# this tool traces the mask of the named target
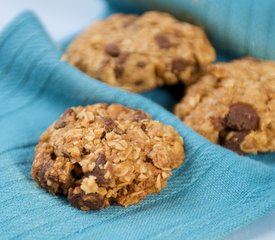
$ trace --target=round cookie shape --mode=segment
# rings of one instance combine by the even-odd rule
[[[175,114],[189,126],[213,142],[219,144],[240,154],[248,153],[267,152],[275,152],[275,62],[267,61],[263,61],[251,58],[245,58],[227,63],[220,63],[211,65],[207,67],[201,76],[198,82],[188,88],[185,95],[175,108]]]
[[[67,61],[88,75],[113,86],[121,87],[131,91],[137,92],[149,90],[162,85],[173,85],[180,81],[188,85],[195,81],[197,75],[201,67],[214,61],[216,56],[214,50],[203,31],[200,27],[184,22],[180,22],[170,15],[166,13],[156,12],[147,12],[140,16],[134,15],[115,14],[105,20],[96,23],[92,25],[83,33],[74,40],[68,48],[63,56],[63,60]]]
[[[154,120],[146,113],[140,110],[131,109],[117,104],[109,105],[100,103],[83,107],[74,107],[69,109],[52,125],[42,134],[36,148],[32,169],[32,178],[42,187],[54,194],[66,194],[70,203],[75,207],[85,210],[98,209],[107,207],[111,204],[118,204],[124,206],[137,203],[149,194],[160,192],[166,185],[172,170],[180,166],[184,159],[183,140],[173,128]]]

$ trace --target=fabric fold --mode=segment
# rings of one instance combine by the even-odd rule
[[[0,166],[2,173],[0,177],[1,206],[0,231],[3,238],[16,238],[29,239],[38,238],[53,239],[62,238],[71,239],[77,238],[114,239],[122,238],[137,239],[154,239],[166,237],[170,239],[209,239],[218,238],[260,217],[275,208],[275,170],[274,165],[244,157],[212,144],[184,125],[179,119],[159,105],[142,96],[109,86],[96,80],[92,79],[60,60],[60,53],[35,16],[29,11],[18,16],[0,35],[0,122],[1,126],[0,145]],[[125,208],[114,206],[100,211],[82,212],[73,208],[61,197],[54,197],[36,186],[29,176],[35,145],[40,134],[69,106],[91,104],[96,102],[119,103],[130,107],[143,109],[151,114],[153,118],[176,128],[185,140],[186,161],[182,167],[175,171],[167,186],[160,194],[147,197],[142,203]],[[265,154],[265,158],[270,161],[275,159],[275,154]]]

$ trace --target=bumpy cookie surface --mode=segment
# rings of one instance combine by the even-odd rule
[[[169,14],[157,12],[147,12],[140,16],[132,15],[115,14],[104,21],[97,22],[90,27],[82,34],[74,40],[67,50],[63,58],[64,59],[90,76],[114,86],[122,87],[129,90],[138,92],[151,89],[166,84],[175,84],[180,80],[187,84],[192,82],[200,67],[215,60],[215,52],[202,29],[196,26],[183,22],[178,21]]]
[[[68,199],[73,206],[85,210],[104,208],[113,203],[125,206],[136,203],[149,194],[160,192],[166,185],[168,179],[171,174],[171,170],[180,166],[184,158],[183,140],[171,126],[164,125],[157,121],[152,120],[144,111],[131,109],[117,104],[108,105],[104,104],[96,104],[83,107],[74,107],[67,110],[41,137],[36,149],[34,161],[32,167],[32,177],[39,185],[54,194],[61,194],[68,195]]]
[[[199,82],[189,88],[180,103],[176,105],[175,110],[176,115],[184,121],[189,126],[213,142],[220,144],[239,153],[251,153],[275,151],[275,62],[262,61],[250,58],[230,62],[228,63],[222,63],[209,66]]]

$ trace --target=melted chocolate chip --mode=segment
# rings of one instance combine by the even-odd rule
[[[60,183],[59,179],[55,176],[49,175],[47,179],[48,180],[49,180],[54,183],[60,184]]]
[[[54,123],[54,128],[57,129],[64,128],[67,124],[68,123],[68,119],[74,119],[76,118],[76,114],[72,108],[68,108],[62,115],[60,119],[56,121],[55,125]]]
[[[72,176],[75,180],[79,180],[83,178],[84,174],[82,170],[82,168],[79,163],[76,163],[75,162],[74,167],[71,172]]]
[[[83,146],[82,153],[83,156],[86,155],[90,154],[90,151],[84,147]]]
[[[146,130],[146,126],[143,122],[140,127],[145,133]]]
[[[172,45],[169,40],[167,36],[162,33],[160,33],[155,36],[155,40],[157,44],[160,48],[169,49],[171,46],[172,48]]]
[[[96,179],[97,184],[102,185],[107,184],[109,183],[109,179],[104,178],[105,170],[100,168],[106,164],[106,161],[107,163],[106,156],[103,154],[99,154],[98,159],[97,157],[95,168],[90,172],[85,175],[89,176],[93,176],[97,178]]]
[[[105,165],[107,161],[106,158],[106,156],[105,155],[100,153],[96,161],[96,167],[99,167],[99,165]]]
[[[144,112],[140,110],[138,110],[134,116],[133,121],[138,121],[136,122],[143,120],[144,119],[148,119],[148,118],[145,112]]]
[[[106,131],[103,131],[100,138],[101,140],[105,138],[106,134]]]
[[[57,129],[64,128],[65,127],[67,123],[64,121],[60,119],[61,120],[59,120],[54,124],[54,128]]]
[[[118,78],[122,77],[124,72],[124,67],[121,65],[116,65],[114,68],[115,77]]]
[[[49,162],[47,162],[38,170],[37,175],[37,176],[41,185],[42,186],[47,188],[47,182],[46,175],[45,177],[47,171],[51,168],[51,163]]]
[[[113,57],[118,57],[120,53],[120,51],[118,47],[115,43],[108,43],[110,44],[106,44],[104,48],[105,52],[109,55]]]
[[[152,163],[153,162],[151,158],[146,155],[144,162]]]
[[[141,124],[141,129],[144,131],[146,131],[146,125],[145,124]]]
[[[73,109],[72,108],[68,108],[64,113],[62,117],[75,116],[75,113]]]
[[[137,62],[136,66],[140,68],[144,68],[146,66],[146,62],[142,61],[138,61],[140,62]]]
[[[116,123],[110,118],[105,118],[103,119],[104,123],[106,132],[110,132],[114,129],[116,128]]]
[[[95,210],[105,207],[105,203],[104,198],[100,197],[100,195],[96,193],[89,193],[91,194],[87,194],[84,198],[85,200],[83,201],[83,205],[87,207],[92,210]]]
[[[257,113],[253,107],[249,104],[245,103],[237,103],[232,105],[231,104],[229,112],[225,117],[223,121],[223,123],[226,128],[240,131],[251,130],[255,130],[258,128],[260,119]]]
[[[50,155],[50,157],[52,160],[56,160],[56,156],[57,157],[55,153],[56,152],[52,152]]]
[[[229,133],[226,131],[221,131],[219,136],[220,144],[221,145],[228,149],[229,149],[241,155],[245,154],[244,153],[241,149],[240,146],[245,137],[249,132],[247,131],[239,131],[233,132],[233,133],[229,138],[228,135]]]
[[[175,73],[179,73],[185,69],[189,64],[190,66],[190,62],[181,57],[176,57],[172,59],[172,71]]]
[[[80,208],[81,206],[82,198],[84,195],[84,193],[82,192],[78,194],[70,194],[71,191],[72,193],[72,189],[69,189],[68,200],[72,206],[77,207],[75,208]]]

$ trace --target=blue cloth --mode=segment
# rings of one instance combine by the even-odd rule
[[[275,154],[261,154],[256,157],[243,157],[211,143],[187,127],[171,113],[148,98],[111,87],[90,78],[60,60],[61,53],[33,14],[26,12],[15,19],[0,35],[0,124],[1,128],[0,141],[0,197],[0,239],[22,239],[218,239],[269,212],[275,208]],[[30,176],[31,165],[34,153],[34,148],[40,134],[69,106],[91,104],[97,102],[118,103],[145,110],[155,119],[175,127],[185,140],[186,160],[182,167],[173,172],[167,187],[159,194],[149,196],[139,204],[124,208],[115,206],[99,211],[82,212],[70,206],[64,198],[51,195],[37,186]],[[152,92],[145,95],[151,98],[164,98]]]

